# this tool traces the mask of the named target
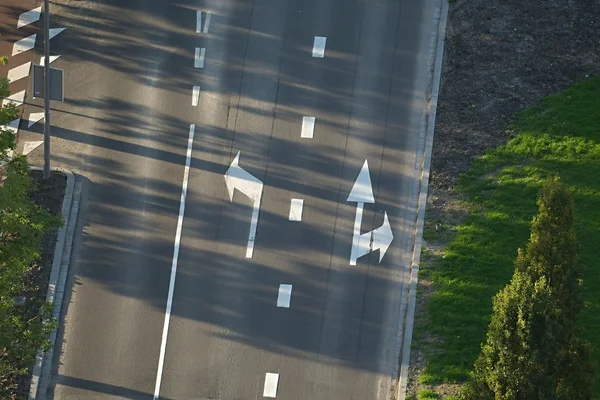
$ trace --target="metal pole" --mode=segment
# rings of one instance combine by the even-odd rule
[[[48,179],[50,176],[50,77],[49,73],[50,55],[49,19],[49,0],[44,0],[44,29],[45,33],[44,48],[45,61],[44,66],[44,111],[45,115],[44,132],[44,179]]]

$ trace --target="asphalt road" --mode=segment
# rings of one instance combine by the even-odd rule
[[[277,399],[390,399],[398,361],[398,332],[415,217],[414,188],[418,178],[414,168],[423,109],[434,1],[382,0],[218,0],[201,2],[190,0],[109,0],[76,2],[61,0],[54,5],[53,25],[68,28],[53,45],[53,54],[62,54],[54,66],[66,69],[66,103],[56,104],[52,116],[54,165],[67,167],[87,180],[70,281],[72,285],[56,370],[54,398],[153,398],[162,343],[166,343],[159,396],[166,399],[262,399],[266,373],[279,374]],[[380,263],[378,250],[349,265],[357,203],[346,201],[364,162],[368,161],[375,203],[365,203],[360,234],[381,227],[386,212],[395,238]],[[239,151],[239,166],[264,183],[253,256],[246,256],[253,202],[238,190],[230,201],[224,175]],[[195,128],[168,336],[163,332],[190,124]],[[196,33],[196,10],[212,11],[208,33]],[[290,308],[277,307],[279,284],[293,285]],[[301,222],[288,220],[291,198],[304,199]],[[311,57],[314,36],[327,37],[324,59]],[[314,137],[301,138],[302,117],[315,116]],[[194,68],[194,48],[205,48],[204,68]],[[197,107],[192,105],[192,86],[201,86]],[[40,123],[22,137],[39,139]],[[30,154],[32,163],[41,163],[41,150]]]

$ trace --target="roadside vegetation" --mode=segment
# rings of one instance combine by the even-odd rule
[[[48,336],[55,326],[55,322],[51,318],[51,305],[45,301],[46,290],[31,284],[29,277],[39,267],[36,263],[40,257],[43,236],[60,225],[60,218],[51,215],[44,209],[36,205],[31,195],[35,188],[29,173],[29,167],[24,156],[9,157],[9,151],[15,149],[15,134],[3,126],[18,117],[18,112],[14,105],[8,104],[0,108],[0,178],[0,398],[5,399],[21,398],[17,392],[19,383],[26,378],[34,362],[37,349],[47,350],[49,345]],[[9,97],[8,83],[7,78],[0,78],[0,98]],[[7,59],[2,57],[1,62],[6,65]]]
[[[593,77],[567,90],[545,98],[540,105],[524,110],[516,116],[508,133],[512,138],[505,144],[476,159],[468,171],[461,176],[455,189],[462,199],[460,203],[467,215],[459,224],[454,225],[442,220],[427,221],[424,240],[438,251],[423,250],[420,279],[431,283],[425,312],[416,322],[414,347],[425,356],[425,363],[412,387],[417,386],[416,397],[420,399],[457,399],[462,385],[471,378],[474,364],[485,341],[492,314],[492,298],[511,281],[518,249],[525,247],[529,238],[532,219],[538,212],[536,201],[543,184],[551,177],[560,176],[566,187],[574,197],[574,228],[580,247],[580,262],[585,269],[582,288],[583,308],[578,319],[583,339],[590,342],[593,348],[591,358],[596,365],[600,365],[600,261],[597,256],[600,252],[600,134],[600,77]],[[595,399],[600,399],[600,380],[596,377],[593,389]]]

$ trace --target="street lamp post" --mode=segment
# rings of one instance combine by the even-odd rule
[[[45,33],[44,48],[44,55],[45,59],[44,66],[44,112],[45,116],[44,131],[44,179],[48,179],[50,176],[50,77],[49,73],[50,55],[50,49],[49,10],[49,0],[44,0],[44,29]]]

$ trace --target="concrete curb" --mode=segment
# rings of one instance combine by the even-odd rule
[[[63,298],[70,261],[73,239],[77,220],[81,190],[81,183],[76,185],[74,176],[71,171],[60,168],[52,168],[52,172],[63,172],[67,177],[67,183],[63,200],[61,212],[64,222],[63,226],[58,231],[54,256],[46,300],[54,305],[53,317],[59,322],[60,319]],[[47,387],[49,382],[49,376],[57,334],[57,330],[53,330],[50,339],[52,348],[46,353],[39,351],[36,356],[29,393],[28,400],[45,399]],[[38,167],[31,167],[32,170],[42,170]]]
[[[419,149],[415,169],[421,172],[420,189],[418,193],[416,224],[414,232],[414,245],[412,253],[410,285],[408,295],[408,303],[404,325],[404,331],[402,344],[400,373],[398,385],[398,400],[406,400],[408,373],[416,303],[416,297],[423,230],[431,162],[437,107],[441,77],[442,64],[449,4],[447,0],[441,0],[441,7],[437,8],[434,17],[437,21],[437,31],[432,36],[430,63],[431,78],[430,97],[428,104],[428,111],[425,115],[422,123],[419,141]]]

